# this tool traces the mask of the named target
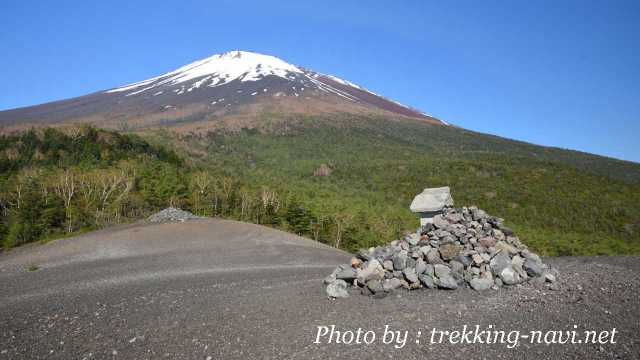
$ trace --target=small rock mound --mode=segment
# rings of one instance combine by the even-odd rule
[[[193,214],[187,211],[171,207],[164,209],[159,212],[152,215],[148,219],[149,222],[157,223],[178,222],[183,222],[187,220],[198,219],[202,219],[202,217]]]
[[[558,272],[542,262],[540,257],[527,249],[511,229],[503,225],[503,219],[488,215],[485,211],[474,207],[465,207],[461,209],[445,208],[443,214],[434,216],[433,223],[428,223],[415,233],[407,235],[401,240],[394,240],[388,245],[359,251],[350,263],[338,266],[324,281],[327,285],[327,295],[332,298],[348,296],[345,286],[350,283],[363,294],[381,297],[398,288],[411,290],[420,288],[452,290],[465,287],[480,291],[532,281],[551,284],[555,282]]]

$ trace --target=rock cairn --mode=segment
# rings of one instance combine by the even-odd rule
[[[467,287],[480,291],[532,281],[540,283],[554,283],[558,274],[556,270],[544,264],[539,256],[529,250],[508,227],[504,226],[503,219],[491,216],[476,207],[465,207],[461,209],[445,208],[443,214],[434,216],[433,223],[428,223],[415,233],[406,235],[404,239],[392,241],[389,245],[361,250],[351,259],[351,263],[338,266],[325,280],[327,295],[332,298],[348,297],[350,286],[364,294],[382,297],[399,288],[411,290],[420,288],[433,289],[455,289]]]
[[[164,209],[159,212],[152,215],[148,218],[149,222],[157,223],[178,222],[183,222],[187,220],[197,219],[201,219],[202,217],[197,216],[187,211],[171,207]]]

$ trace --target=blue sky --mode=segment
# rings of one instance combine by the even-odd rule
[[[76,96],[157,75],[203,57],[233,49],[249,50],[275,55],[287,61],[348,79],[374,91],[466,128],[530,142],[585,151],[640,162],[640,1],[631,1],[379,1],[163,1],[1,1],[0,12],[0,110]]]

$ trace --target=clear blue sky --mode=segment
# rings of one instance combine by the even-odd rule
[[[197,59],[232,49],[250,50],[275,55],[290,62],[351,80],[379,93],[466,128],[545,145],[576,149],[640,162],[640,1],[369,1],[129,1],[30,1],[2,0],[0,10],[0,110],[76,96],[157,75]]]

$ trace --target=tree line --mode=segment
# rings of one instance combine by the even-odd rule
[[[308,205],[298,200],[295,191],[280,191],[261,185],[244,183],[230,176],[186,165],[177,154],[166,149],[152,146],[140,138],[87,127],[69,130],[47,129],[39,131],[32,130],[18,135],[0,137],[0,167],[3,171],[0,180],[0,240],[5,249],[31,242],[61,237],[106,226],[138,220],[169,206],[183,208],[198,215],[232,219],[270,226],[311,238],[333,246],[350,249],[372,244],[369,239],[372,233],[379,233],[383,228],[398,233],[401,225],[384,220],[376,230],[371,228],[366,214],[342,209],[314,210]]]

